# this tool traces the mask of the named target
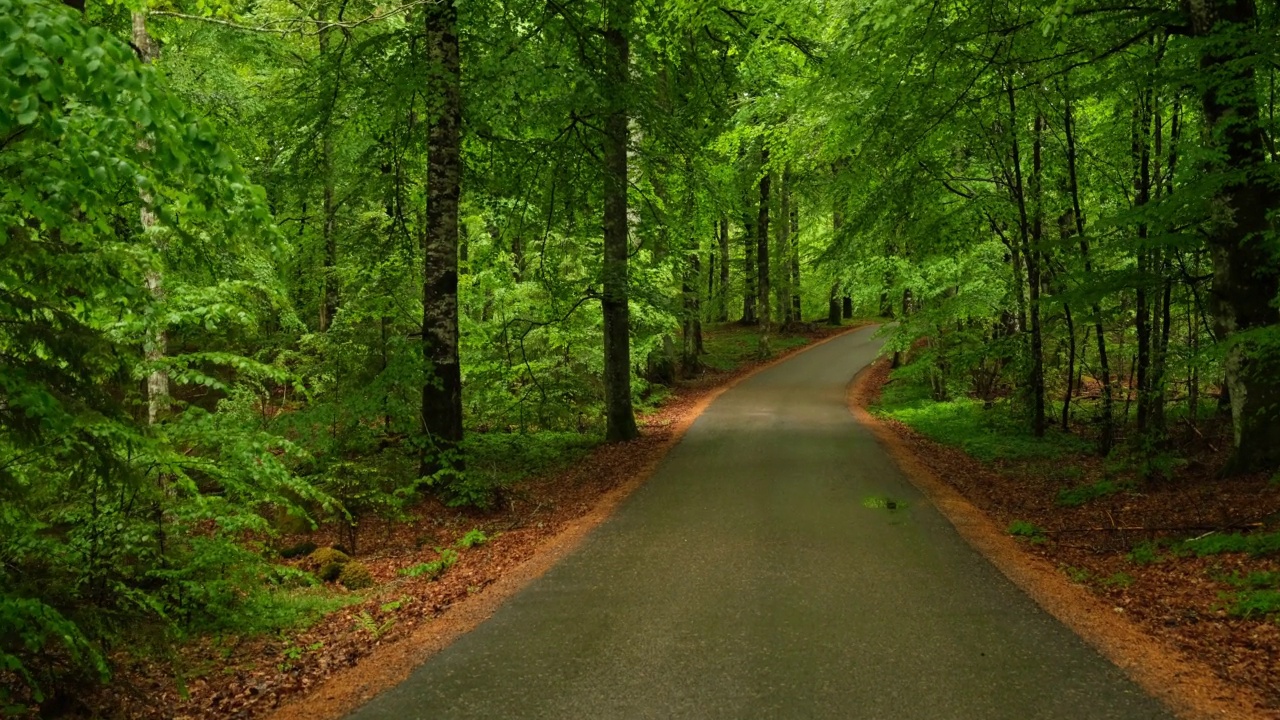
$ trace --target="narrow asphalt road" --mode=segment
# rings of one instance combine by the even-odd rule
[[[571,555],[504,605],[495,616],[420,667],[406,682],[376,698],[350,717],[360,720],[460,718],[732,718],[1039,719],[1168,718],[1167,712],[1082,641],[1039,608],[969,546],[905,478],[845,406],[845,385],[878,351],[872,329],[863,329],[798,355],[725,393],[700,417],[654,475]],[[906,505],[891,512],[868,500],[886,496]]]

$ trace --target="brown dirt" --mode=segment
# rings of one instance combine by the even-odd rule
[[[706,374],[677,388],[658,410],[639,419],[643,435],[632,442],[598,446],[579,462],[557,472],[527,480],[509,494],[503,510],[472,514],[428,501],[415,509],[409,522],[368,522],[361,524],[358,548],[373,548],[356,558],[368,566],[378,584],[352,605],[328,615],[307,630],[284,637],[237,638],[229,641],[203,640],[183,648],[170,662],[135,661],[120,667],[111,685],[85,701],[95,716],[187,720],[270,717],[274,720],[319,720],[343,716],[378,693],[402,681],[416,667],[491,616],[508,599],[570,552],[650,475],[701,412],[722,392],[771,365],[858,327],[816,327],[806,333],[810,343],[778,353],[767,361],[748,363],[728,372]],[[449,545],[474,526],[494,536],[487,544],[460,552],[460,561],[436,580],[399,576],[399,570],[437,557],[432,547]],[[324,528],[307,538],[321,546],[343,542],[334,528]]]
[[[1043,607],[1091,644],[1145,689],[1183,718],[1280,718],[1280,627],[1273,621],[1228,616],[1220,594],[1230,587],[1219,581],[1229,571],[1277,570],[1277,562],[1226,554],[1207,558],[1170,557],[1150,565],[1136,565],[1126,555],[1137,541],[1181,533],[1188,528],[1252,526],[1280,506],[1280,491],[1260,476],[1223,482],[1207,471],[1140,487],[1141,492],[1123,493],[1075,508],[1062,508],[1053,501],[1060,486],[1048,481],[1049,466],[1032,463],[983,464],[957,449],[931,441],[897,421],[875,417],[866,410],[889,380],[888,361],[880,361],[859,375],[849,387],[849,409],[869,427],[906,473],[969,542]],[[1046,529],[1049,541],[1035,544],[1013,538],[1004,529],[1016,518]],[[1082,457],[1070,459],[1084,468],[1083,482],[1102,476],[1099,462]],[[1122,573],[1133,581],[1127,584],[1111,581]]]

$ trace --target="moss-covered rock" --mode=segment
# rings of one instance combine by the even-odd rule
[[[350,562],[350,557],[345,553],[335,548],[329,547],[316,549],[308,555],[305,564],[308,568],[319,570],[333,564],[342,565]]]
[[[367,566],[362,563],[353,561],[342,566],[337,580],[345,587],[351,590],[358,590],[370,587],[375,584],[374,578]]]
[[[325,582],[332,582],[338,579],[345,565],[340,563],[330,563],[319,568],[316,572],[316,576],[321,580]]]

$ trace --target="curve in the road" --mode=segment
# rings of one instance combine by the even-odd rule
[[[868,327],[802,353],[729,390],[704,412],[651,478],[571,555],[508,602],[498,613],[352,715],[355,720],[453,718],[729,718],[1041,719],[1166,718],[1168,713],[1085,643],[1033,603],[970,547],[903,476],[868,431],[852,418],[845,405],[845,385],[879,350],[873,329]]]

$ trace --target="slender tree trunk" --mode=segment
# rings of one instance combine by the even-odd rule
[[[745,212],[744,217],[744,236],[743,241],[744,263],[744,280],[743,313],[742,320],[743,324],[752,325],[758,323],[757,314],[756,266],[757,252],[757,222],[750,212]]]
[[[422,330],[424,366],[427,376],[423,385],[421,415],[424,440],[419,474],[423,477],[462,473],[465,465],[462,454],[463,426],[462,393],[459,356],[458,299],[459,204],[461,173],[461,125],[460,63],[455,0],[444,0],[426,7],[426,42],[431,74],[429,81],[431,105],[428,109],[427,130],[426,226],[424,234],[423,317]]]
[[[799,218],[799,203],[794,201],[791,205],[790,222],[791,227],[790,238],[790,275],[792,315],[796,322],[803,322],[802,303],[802,291],[800,269],[799,246],[799,235],[800,231]]]
[[[1148,288],[1151,276],[1152,263],[1151,252],[1148,246],[1149,228],[1145,222],[1140,222],[1137,227],[1138,243],[1136,250],[1136,260],[1139,277],[1136,289],[1135,301],[1137,345],[1136,351],[1137,413],[1137,429],[1140,437],[1148,439],[1152,389],[1150,380],[1151,360],[1151,312]],[[1150,128],[1149,91],[1144,90],[1133,113],[1132,154],[1134,173],[1135,206],[1140,208],[1148,203],[1150,198]]]
[[[144,277],[144,286],[155,302],[163,301],[164,295],[162,271],[159,264],[164,247],[159,235],[158,219],[151,206],[153,198],[149,192],[143,190],[139,196],[140,202],[139,219],[144,236],[150,240],[156,252],[155,265],[149,268]],[[168,372],[155,368],[147,376],[148,424],[155,424],[168,407],[170,396]],[[150,64],[156,59],[160,49],[148,33],[145,10],[131,13],[131,41],[139,59],[144,63]],[[161,324],[154,328],[144,350],[144,356],[148,363],[156,363],[163,360],[167,352],[167,332]],[[150,140],[141,140],[138,145],[144,150],[151,150]],[[71,5],[83,11],[83,5]]]
[[[790,327],[794,321],[790,299],[791,292],[790,283],[790,211],[790,171],[789,163],[782,173],[778,196],[778,210],[776,224],[777,245],[776,264],[778,270],[776,274],[778,282],[775,289],[776,301],[779,310],[780,320],[783,327]]]
[[[332,122],[327,118],[323,122],[321,143],[322,203],[323,220],[322,225],[323,254],[322,268],[321,299],[318,326],[319,332],[326,332],[330,327],[337,308],[337,284],[335,275],[337,259],[336,236],[336,209],[334,203],[334,192]],[[333,28],[324,21],[322,16],[317,36],[321,63],[325,61],[329,52],[330,34]]]
[[[1064,397],[1061,419],[1061,427],[1063,431],[1069,431],[1070,407],[1075,387],[1073,383],[1075,379],[1075,370],[1077,347],[1074,323],[1073,318],[1069,304],[1064,303],[1064,318],[1066,323],[1068,336],[1068,365],[1066,375],[1067,382]]]
[[[1096,301],[1091,306],[1097,348],[1102,399],[1099,445],[1099,454],[1105,457],[1109,454],[1114,444],[1114,428],[1113,391],[1107,351],[1107,346],[1100,303]],[[1074,122],[1071,100],[1068,96],[1065,100],[1064,121],[1064,132],[1066,140],[1069,188],[1072,200],[1072,208],[1081,255],[1086,275],[1092,275],[1092,270],[1089,241],[1085,231],[1085,223],[1079,192]]]
[[[759,181],[759,208],[757,222],[757,312],[761,329],[760,354],[766,357],[769,353],[769,334],[771,330],[770,269],[769,245],[770,197],[771,174],[768,168],[769,149],[765,148],[761,151],[762,176]]]
[[[722,322],[727,322],[729,318],[729,292],[730,270],[730,231],[728,217],[721,217],[719,224],[718,250],[719,254],[719,275],[720,289],[717,298],[718,320]]]
[[[1015,193],[1019,212],[1023,259],[1026,264],[1029,293],[1029,308],[1031,366],[1029,376],[1029,388],[1033,433],[1038,437],[1043,436],[1046,428],[1045,414],[1042,337],[1040,323],[1040,264],[1038,260],[1042,230],[1042,220],[1040,212],[1041,156],[1043,117],[1037,113],[1035,122],[1031,187],[1035,218],[1029,219],[1022,176],[1020,150],[1017,134],[1017,109],[1013,83],[1011,79],[1005,82],[1009,106],[1012,143],[1012,162],[1015,179]]]
[[[606,29],[604,35],[607,48],[605,97],[608,105],[604,123],[603,155],[604,169],[604,213],[603,217],[604,255],[602,304],[604,320],[604,382],[607,425],[605,438],[610,441],[625,441],[639,436],[632,406],[630,382],[629,300],[628,154],[628,107],[630,63],[629,32],[631,6],[628,0],[608,0]]]

